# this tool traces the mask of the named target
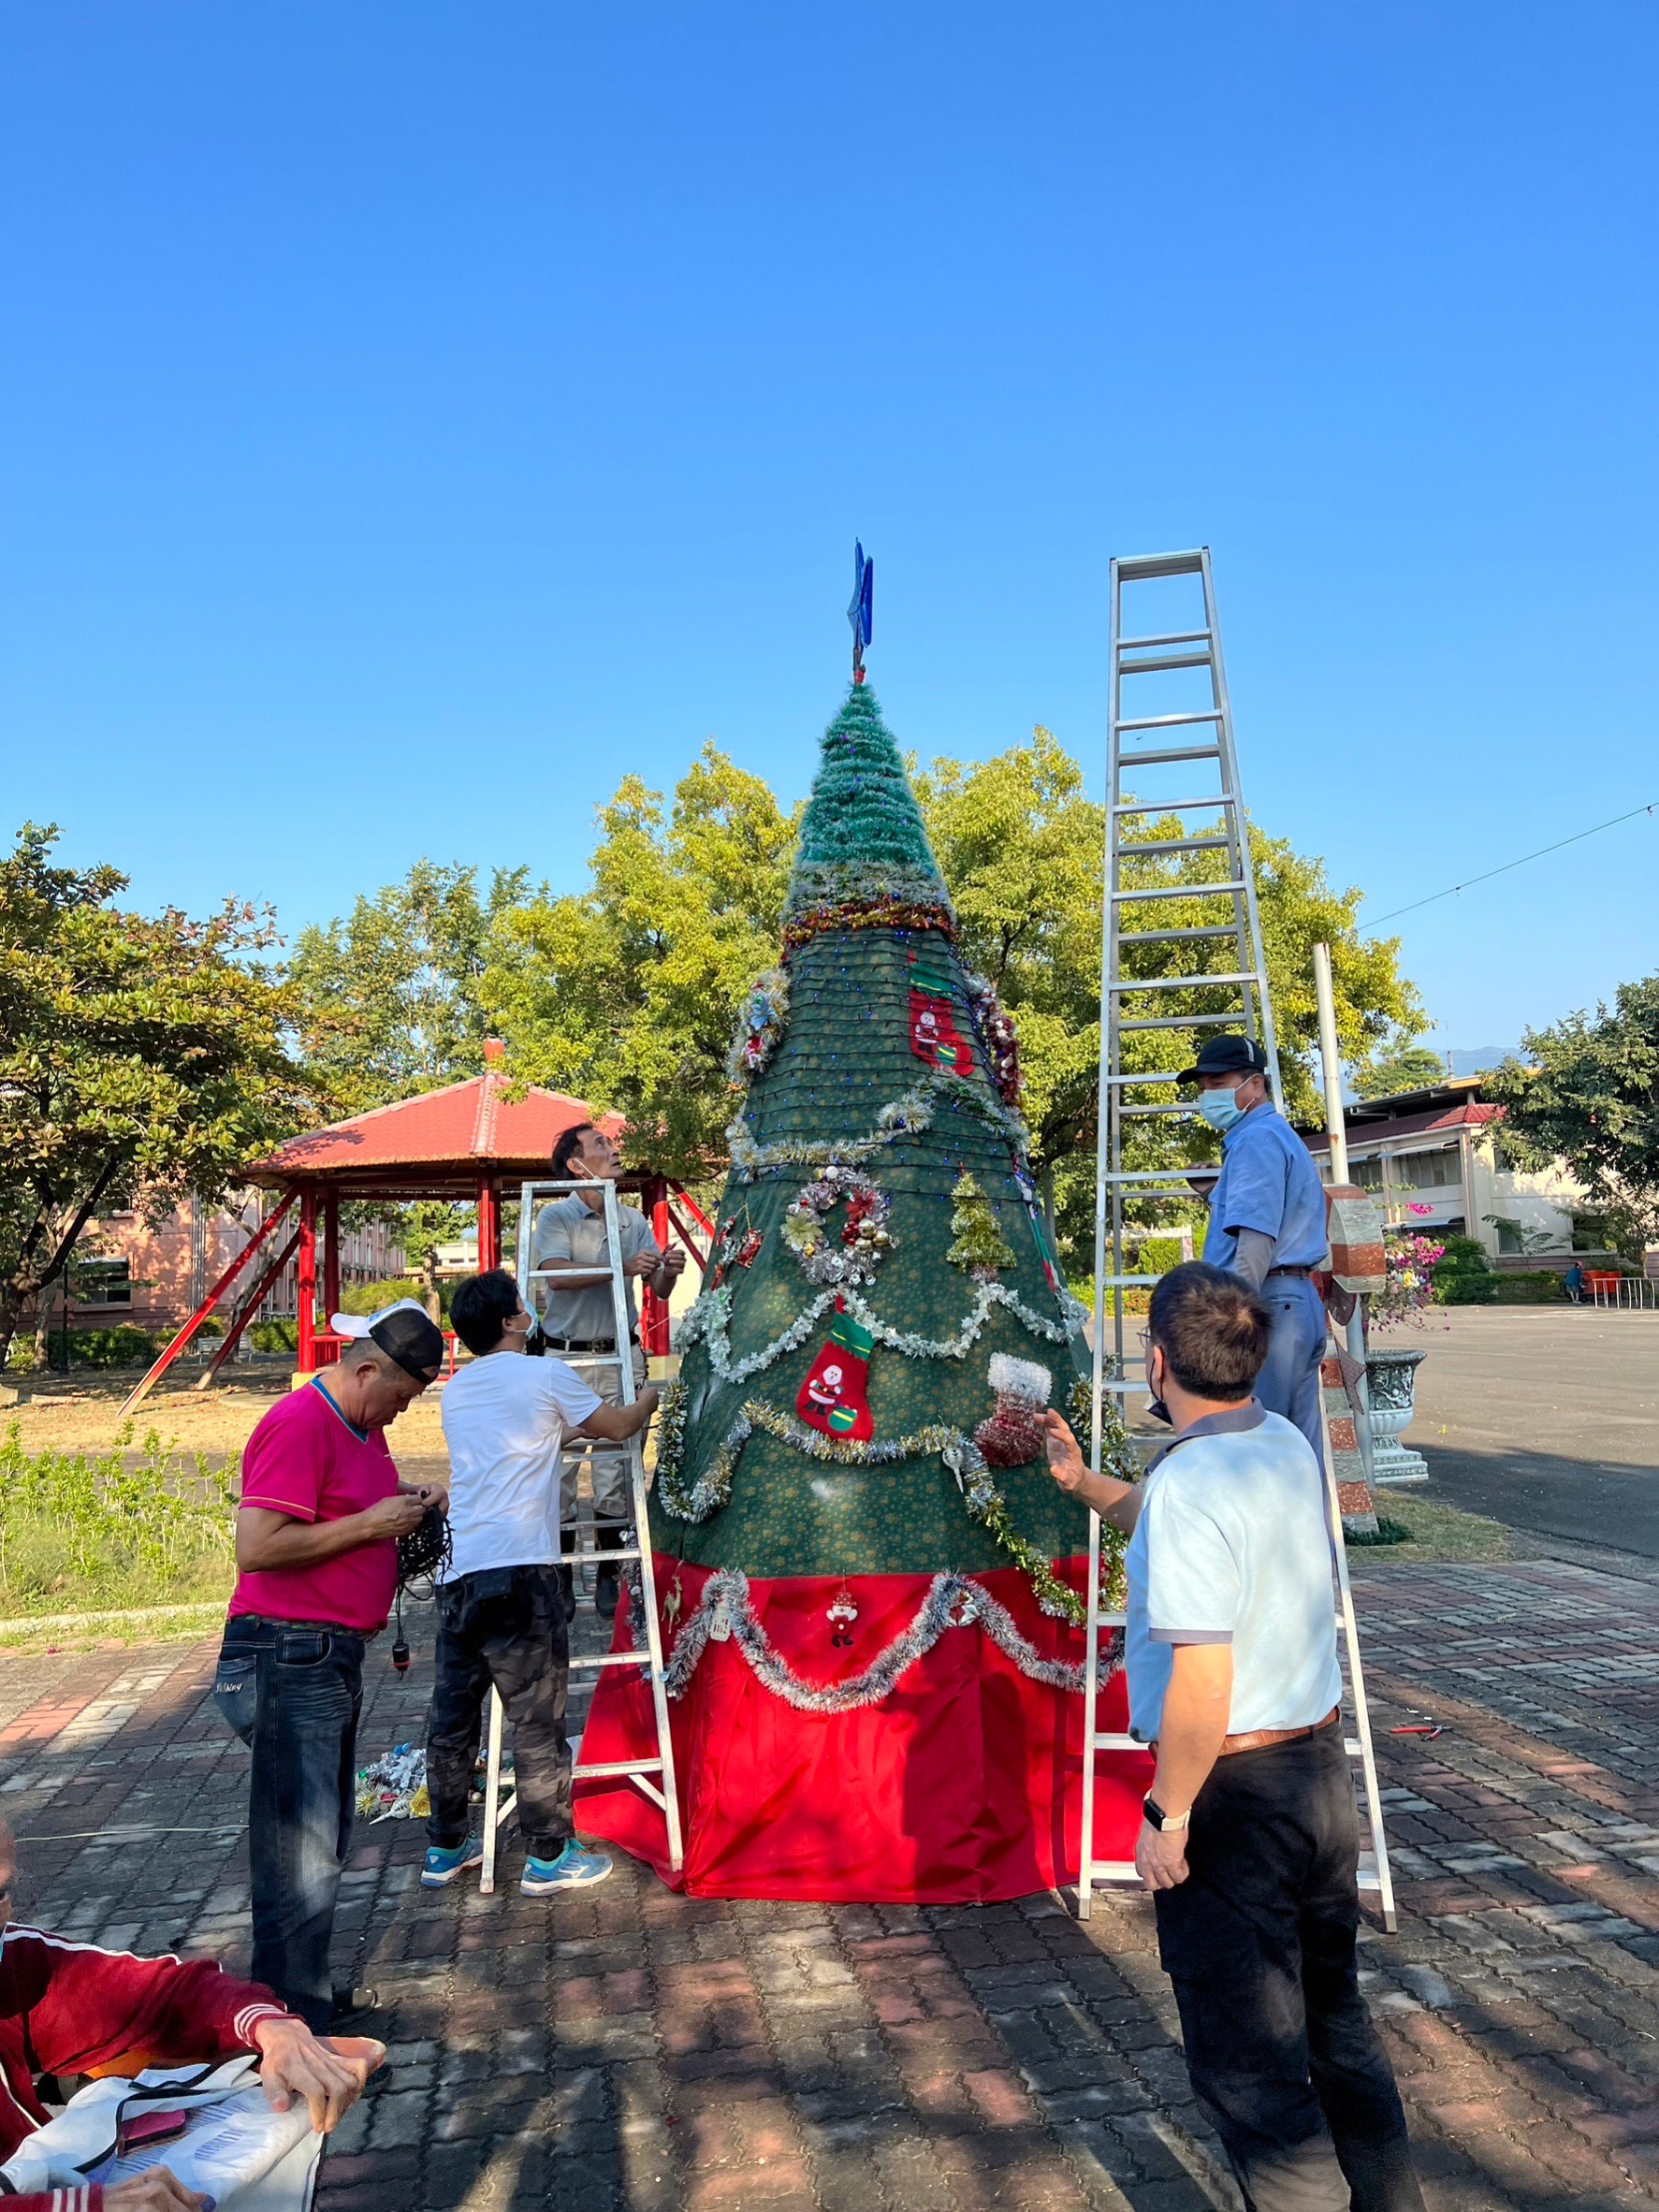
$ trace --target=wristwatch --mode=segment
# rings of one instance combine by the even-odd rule
[[[1158,1832],[1181,1831],[1187,1828],[1191,1815],[1191,1808],[1179,1814],[1166,1813],[1148,1795],[1143,1801],[1143,1812],[1146,1823]]]

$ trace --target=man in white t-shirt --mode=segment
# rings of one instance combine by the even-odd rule
[[[588,1186],[539,1208],[532,1231],[532,1272],[544,1287],[543,1334],[548,1351],[609,1360],[617,1353],[617,1319],[603,1186],[621,1173],[621,1156],[611,1137],[584,1122],[561,1132],[551,1152],[552,1179],[589,1177]],[[645,1382],[648,1365],[638,1340],[634,1283],[643,1279],[659,1298],[668,1299],[686,1263],[686,1252],[675,1245],[663,1253],[639,1210],[618,1202],[618,1222],[629,1333],[628,1356],[636,1388]],[[618,1592],[618,1569],[602,1555],[621,1548],[632,1509],[625,1475],[614,1461],[590,1459],[596,1548],[602,1556],[594,1594],[595,1610],[604,1618],[615,1613]],[[562,1480],[562,1510],[567,1530],[577,1516],[577,1478],[583,1454],[566,1453]],[[594,1386],[606,1404],[620,1402],[618,1367],[602,1363],[591,1370]],[[563,1577],[567,1596],[573,1595],[574,1569],[567,1564]]]
[[[444,1387],[441,1420],[452,1468],[448,1508],[453,1559],[438,1593],[439,1630],[427,1745],[427,1778],[431,1805],[422,1885],[443,1887],[483,1858],[481,1844],[468,1830],[468,1800],[477,1755],[483,1703],[492,1683],[501,1695],[513,1731],[518,1820],[530,1850],[520,1886],[527,1895],[545,1895],[602,1880],[612,1869],[608,1857],[583,1850],[574,1834],[571,1753],[564,1727],[569,1669],[568,1614],[560,1583],[560,1466],[565,1435],[624,1441],[647,1426],[659,1398],[648,1387],[631,1406],[605,1404],[562,1361],[523,1357],[533,1322],[510,1273],[496,1269],[461,1281],[451,1299],[452,1325],[473,1358]]]
[[[1047,1415],[1049,1465],[1057,1482],[1131,1536],[1125,1562],[1128,1594],[1125,1647],[1131,1732],[1157,1752],[1134,1859],[1155,1900],[1161,1960],[1175,1987],[1190,2083],[1257,2212],[1421,2212],[1399,2091],[1358,1985],[1358,1820],[1341,1720],[1332,1552],[1323,1473],[1303,1433],[1253,1399],[1274,1324],[1267,1302],[1235,1274],[1201,1262],[1171,1269],[1153,1291],[1146,1339],[1146,1383],[1176,1431],[1140,1485],[1089,1472],[1063,1419]]]

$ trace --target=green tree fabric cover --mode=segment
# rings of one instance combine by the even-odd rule
[[[949,1903],[1024,1896],[1073,1878],[1082,1826],[1084,1508],[1055,1486],[1043,1462],[1042,1404],[1087,1414],[1082,1317],[1047,1250],[1020,1116],[1017,1043],[989,985],[962,966],[955,918],[898,755],[868,686],[855,686],[828,732],[781,917],[782,958],[738,1005],[726,1179],[704,1293],[680,1327],[681,1373],[662,1404],[649,1524],[686,1855],[677,1870],[665,1859],[664,1826],[638,1787],[600,1774],[578,1785],[578,1820],[699,1895]],[[617,1667],[596,1693],[582,1752],[599,1769],[652,1754],[655,1726],[647,1688]],[[1137,1752],[1103,1754],[1095,1798],[1096,1849],[1106,1859],[1130,1849],[1151,1762]],[[1127,1724],[1121,1681],[1106,1681],[1099,1721],[1108,1732]],[[1127,1455],[1114,1415],[1105,1438],[1114,1466]],[[618,1640],[638,1635],[618,1610]]]

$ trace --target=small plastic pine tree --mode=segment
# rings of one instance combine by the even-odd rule
[[[951,1227],[954,1240],[946,1254],[949,1260],[982,1281],[1015,1265],[1015,1253],[1003,1236],[988,1199],[972,1174],[965,1171],[953,1187]]]

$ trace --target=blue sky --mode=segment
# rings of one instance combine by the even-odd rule
[[[1212,545],[1246,791],[1257,815],[1390,909],[1659,793],[1653,708],[1655,10],[1636,1],[1062,6],[547,6],[5,2],[0,7],[0,700],[9,816],[59,820],[69,855],[119,861],[144,905],[269,898],[286,928],[336,912],[425,853],[581,880],[594,808],[626,769],[667,784],[708,735],[793,797],[844,680],[851,543],[858,531],[879,561],[874,678],[895,734],[919,751],[986,756],[1044,721],[1099,775],[1110,555]],[[1443,1046],[1505,1041],[1657,966],[1659,819],[1627,827],[1399,924]]]

